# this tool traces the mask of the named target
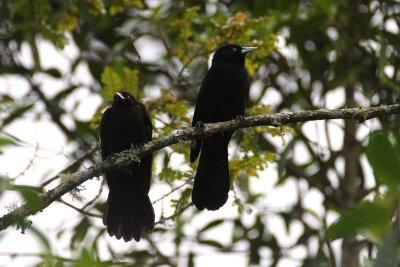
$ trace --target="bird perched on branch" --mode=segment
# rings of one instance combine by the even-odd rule
[[[152,154],[143,157],[140,162],[131,165],[125,169],[118,169],[105,172],[105,176],[109,187],[109,193],[105,210],[103,216],[103,222],[107,227],[107,231],[110,236],[114,236],[118,239],[123,238],[126,242],[134,239],[138,241],[153,230],[155,217],[153,208],[148,195],[150,187],[152,171]],[[102,159],[105,160],[112,154],[141,145],[152,140],[152,124],[149,114],[143,104],[139,102],[130,94],[126,92],[118,92],[115,96],[111,107],[106,110],[103,115],[100,124],[100,132]]]
[[[245,105],[248,97],[249,89],[248,75],[245,69],[245,55],[257,48],[255,47],[241,47],[237,45],[229,44],[219,47],[213,56],[211,68],[208,71],[203,79],[200,89],[193,117],[192,126],[200,127],[205,123],[211,123],[231,120],[231,119],[244,117],[245,111]],[[217,134],[205,139],[192,141],[190,160],[193,163],[200,153],[199,162],[195,178],[192,194],[192,200],[195,206],[200,210],[206,209],[211,210],[217,210],[226,203],[230,186],[230,179],[228,161],[228,145],[233,134],[233,131],[226,131],[221,134]]]

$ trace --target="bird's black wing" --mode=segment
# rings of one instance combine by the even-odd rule
[[[199,122],[205,122],[206,116],[205,112],[207,108],[206,104],[207,102],[207,98],[206,100],[207,95],[212,88],[212,86],[210,83],[211,80],[210,77],[213,70],[211,68],[206,74],[202,81],[200,88],[196,105],[192,121],[192,127],[193,127],[197,126]],[[197,139],[192,141],[190,156],[190,159],[191,163],[195,163],[194,162],[197,158],[200,152],[202,146],[203,140],[201,139]]]
[[[153,158],[152,154],[148,154],[141,159],[140,168],[137,172],[141,172],[140,177],[142,177],[143,192],[149,193],[151,181],[152,171],[152,162]],[[143,143],[146,143],[151,141],[152,140],[152,136],[153,128],[152,123],[149,112],[143,104],[139,103],[140,107],[141,116],[143,119],[144,124],[143,125],[143,140],[142,138]]]
[[[214,71],[212,67],[210,70],[208,70],[203,79],[200,88],[198,95],[197,101],[193,117],[192,124],[193,128],[200,121],[204,121],[206,116],[205,112],[207,108],[207,97],[211,92],[213,87],[212,82],[213,82],[212,75]]]
[[[103,161],[106,158],[112,153],[110,145],[111,146],[109,138],[109,133],[111,125],[112,119],[112,114],[111,116],[112,111],[110,107],[103,113],[102,118],[100,124],[100,133],[101,153]]]

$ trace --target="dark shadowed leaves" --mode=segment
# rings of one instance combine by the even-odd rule
[[[389,233],[391,220],[390,211],[386,204],[382,201],[375,200],[374,202],[368,201],[361,202],[355,209],[344,214],[333,224],[328,228],[328,237],[333,240],[338,238],[342,238],[357,233],[359,233],[363,235],[374,242],[382,242],[385,236]]]
[[[370,163],[373,169],[376,178],[378,183],[383,183],[389,186],[391,190],[397,191],[399,190],[398,186],[400,185],[400,166],[399,151],[396,151],[396,146],[389,140],[389,135],[382,132],[376,132],[371,135],[369,143],[367,147],[367,156]]]
[[[224,248],[224,245],[219,242],[215,240],[207,239],[204,240],[200,239],[199,242],[201,244],[217,248],[221,249]]]

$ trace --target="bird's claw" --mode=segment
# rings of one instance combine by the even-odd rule
[[[235,118],[239,121],[241,121],[245,119],[245,116],[243,115],[239,115]]]
[[[198,121],[195,125],[195,129],[197,130],[203,128],[204,128],[204,122],[202,121]]]
[[[141,148],[145,146],[146,144],[146,142],[141,142],[135,147],[137,148]]]

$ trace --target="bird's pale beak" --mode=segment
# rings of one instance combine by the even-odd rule
[[[246,54],[258,48],[259,47],[242,47],[241,53],[245,55]]]
[[[117,97],[119,97],[123,100],[125,100],[125,97],[120,93],[118,92],[115,94],[119,96]]]

